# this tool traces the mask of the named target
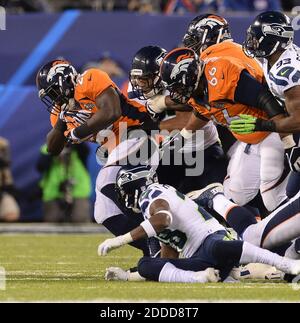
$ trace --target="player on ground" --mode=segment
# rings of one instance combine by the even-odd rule
[[[115,235],[120,235],[135,227],[143,219],[140,214],[131,217],[123,214],[114,189],[116,176],[120,168],[118,161],[127,157],[130,152],[136,151],[147,138],[135,138],[121,141],[119,136],[121,131],[125,132],[123,125],[127,126],[127,133],[136,128],[151,129],[155,126],[145,107],[125,97],[111,80],[106,73],[96,69],[90,69],[80,75],[68,61],[54,60],[42,66],[37,75],[37,84],[40,99],[45,103],[50,113],[51,122],[53,129],[47,134],[47,146],[50,153],[55,155],[59,154],[68,141],[75,143],[87,140],[100,143],[109,154],[109,159],[98,175],[96,183],[96,197],[94,215],[97,222],[102,224]],[[150,254],[146,240],[142,240],[132,245],[142,250],[146,254]],[[106,128],[111,130],[108,135]]]
[[[300,272],[300,261],[288,259],[266,250],[257,247],[247,242],[233,240],[224,227],[207,212],[189,198],[170,186],[158,184],[154,171],[150,167],[141,166],[134,168],[122,168],[118,174],[117,181],[117,188],[124,203],[130,202],[136,208],[140,208],[145,220],[133,230],[121,236],[106,240],[98,246],[98,253],[101,257],[110,251],[128,243],[147,237],[157,237],[167,249],[173,249],[173,258],[154,258],[144,257],[139,261],[138,270],[140,275],[149,280],[165,282],[184,282],[188,283],[209,281],[206,274],[200,271],[212,267],[219,270],[222,279],[226,278],[234,265],[251,263],[262,263],[274,266],[283,272],[296,275]],[[178,259],[180,253],[186,259]],[[162,248],[162,256],[164,252]]]
[[[205,124],[210,119],[228,128],[231,120],[237,118],[241,111],[267,120],[269,117],[273,117],[282,112],[282,108],[268,91],[267,94],[262,82],[261,70],[257,70],[254,66],[232,57],[213,57],[204,63],[192,49],[181,48],[171,51],[164,59],[161,66],[161,77],[166,84],[172,101],[190,104],[199,114]],[[224,183],[226,196],[233,199],[238,205],[244,205],[253,199],[260,190],[266,208],[271,211],[287,199],[285,194],[287,178],[284,169],[284,147],[278,134],[266,132],[259,132],[247,135],[234,135],[241,143],[234,152],[229,164],[227,177]],[[195,130],[192,119],[191,126],[187,125],[186,129]],[[253,96],[252,89],[257,90]]]
[[[214,183],[199,191],[190,192],[188,196],[193,199],[196,203],[209,210],[214,210],[224,218],[227,222],[238,234],[243,240],[263,248],[270,250],[293,259],[300,259],[300,191],[296,196],[274,211],[268,216],[261,221],[256,222],[250,212],[246,209],[233,203],[226,198],[223,193],[223,189],[222,184]]]

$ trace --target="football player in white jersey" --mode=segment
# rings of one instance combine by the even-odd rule
[[[258,15],[247,31],[247,36],[244,45],[244,50],[247,55],[262,59],[263,65],[264,75],[268,85],[274,96],[285,103],[287,115],[279,115],[271,120],[266,121],[245,115],[240,115],[241,119],[232,121],[231,130],[237,133],[250,133],[256,131],[269,131],[283,133],[293,133],[295,134],[300,132],[300,112],[299,108],[300,102],[300,49],[293,43],[294,31],[289,17],[280,12],[273,11],[269,11]],[[300,172],[300,147],[293,147],[289,157],[289,163],[292,170]],[[299,191],[300,173],[294,173],[291,177],[287,190],[290,197]],[[293,146],[293,141],[290,146]]]
[[[232,129],[238,133],[239,129],[237,125],[241,124],[241,131],[270,131],[283,133],[300,132],[300,115],[299,111],[300,97],[300,52],[298,47],[293,43],[294,31],[289,18],[284,13],[273,11],[269,11],[258,15],[247,31],[247,37],[244,46],[244,52],[250,56],[263,59],[263,65],[264,75],[270,89],[275,96],[284,101],[288,115],[278,117],[274,120],[268,120],[263,123],[261,119],[245,122],[250,127],[243,127],[243,120],[232,122]]]
[[[143,257],[138,264],[138,271],[141,276],[149,280],[164,282],[184,282],[189,283],[217,281],[217,272],[205,269],[214,268],[220,271],[221,279],[225,279],[234,266],[239,264],[260,263],[271,265],[286,273],[297,275],[300,271],[300,261],[286,258],[243,241],[233,239],[222,225],[207,212],[186,196],[182,194],[172,187],[159,184],[154,170],[147,166],[139,166],[134,168],[123,168],[118,172],[116,187],[121,199],[127,208],[140,209],[145,219],[138,227],[123,235],[106,240],[98,246],[98,255],[105,256],[108,252],[121,246],[146,237],[157,237],[162,243],[162,258]],[[164,257],[164,248],[173,250],[168,252],[169,258]],[[178,259],[180,253],[184,258]]]

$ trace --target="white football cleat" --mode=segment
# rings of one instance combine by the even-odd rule
[[[239,268],[235,268],[231,271],[230,275],[234,278],[240,280],[251,279],[278,280],[282,280],[285,274],[274,267],[269,265],[258,263],[251,263],[244,266],[240,266]]]

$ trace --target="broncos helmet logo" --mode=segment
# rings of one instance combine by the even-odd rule
[[[71,70],[70,76],[72,77],[72,81],[74,82],[74,78],[77,74],[77,73],[73,66],[69,63],[66,61],[58,61],[54,63],[52,67],[49,71],[47,75],[47,82],[48,82],[52,81],[53,77],[58,74],[59,74],[63,75],[66,68],[72,69]]]
[[[57,64],[53,66],[49,71],[47,77],[47,81],[50,82],[53,78],[55,75],[59,74],[63,74],[64,69],[70,65],[67,64]]]
[[[179,63],[175,65],[171,73],[170,77],[173,81],[174,80],[183,72],[186,73],[190,64],[193,62],[194,58],[189,56],[184,56],[187,57],[191,57],[189,58],[184,58],[179,61]],[[180,58],[179,56],[178,59]]]
[[[199,27],[207,26],[211,28],[211,29],[216,26],[219,25],[219,26],[223,26],[227,23],[224,18],[224,21],[221,21],[219,17],[213,16],[203,19],[197,23],[194,27],[196,29],[201,28]]]

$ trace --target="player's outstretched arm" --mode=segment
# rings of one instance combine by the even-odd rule
[[[285,92],[285,96],[286,100],[285,102],[288,115],[279,115],[275,116],[272,120],[264,120],[250,116],[244,115],[240,115],[240,119],[234,120],[231,122],[230,129],[234,132],[241,134],[245,134],[250,133],[257,131],[268,131],[282,133],[296,133],[300,131],[300,85],[292,88]]]
[[[154,201],[150,207],[150,218],[144,221],[136,228],[129,232],[125,234],[111,239],[107,239],[99,245],[98,250],[98,256],[105,256],[108,252],[112,250],[120,247],[124,245],[143,238],[149,238],[154,236],[158,233],[162,231],[169,226],[172,220],[172,216],[169,210],[170,210],[168,202],[162,199],[159,199]]]

